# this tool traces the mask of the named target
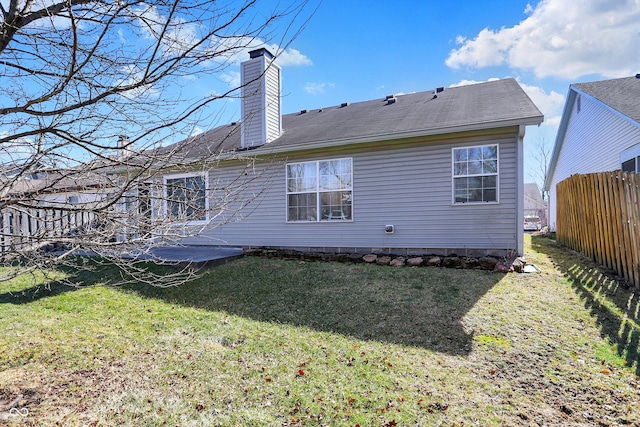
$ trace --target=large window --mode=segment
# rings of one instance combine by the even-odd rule
[[[167,177],[165,180],[166,194],[166,208],[167,216],[173,219],[181,221],[202,221],[206,220],[206,187],[204,175],[186,175],[184,176]]]
[[[455,204],[493,202],[498,202],[498,145],[481,146],[458,148],[454,148],[452,152],[453,174],[453,201]]]
[[[352,219],[352,159],[337,159],[333,160],[293,163],[288,165],[286,170],[287,180],[287,221],[343,221]]]

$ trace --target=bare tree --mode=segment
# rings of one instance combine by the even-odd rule
[[[530,177],[538,186],[541,190],[543,199],[546,200],[547,198],[543,188],[548,175],[548,169],[553,147],[547,141],[544,137],[540,137],[536,142],[532,152],[532,159],[534,163],[533,167],[531,168]]]
[[[120,266],[123,276],[160,285],[180,283],[192,269],[177,270],[173,275],[155,275],[140,262],[153,246],[172,244],[187,235],[195,235],[210,226],[238,219],[234,213],[250,204],[264,189],[255,186],[256,178],[268,168],[250,168],[256,158],[247,160],[247,170],[237,176],[213,181],[206,172],[216,167],[227,141],[238,129],[232,126],[225,135],[216,135],[217,146],[193,151],[202,136],[189,137],[195,129],[215,127],[227,100],[239,96],[238,87],[194,88],[203,73],[224,83],[230,67],[250,49],[266,45],[283,51],[312,14],[306,1],[274,2],[253,0],[199,1],[169,0],[150,1],[124,0],[0,0],[0,161],[0,255],[5,265],[14,267],[4,277],[29,272],[41,274],[59,266],[79,267],[75,254],[91,253]],[[159,172],[168,168],[175,170],[200,168],[203,178],[163,181]],[[164,206],[168,215],[158,215],[159,206]],[[184,222],[197,224],[185,228]]]

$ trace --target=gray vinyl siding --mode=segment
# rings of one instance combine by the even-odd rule
[[[549,224],[551,229],[555,229],[556,215],[556,185],[560,182],[574,174],[581,174],[610,171],[620,169],[620,153],[626,149],[640,142],[640,129],[588,96],[580,95],[580,112],[577,111],[578,99],[574,103],[564,139],[549,190]]]
[[[243,146],[248,147],[262,145],[277,138],[281,132],[281,115],[279,98],[280,94],[280,68],[263,56],[242,63],[241,68],[243,84],[242,93],[243,100],[242,111]]]
[[[489,254],[504,255],[505,251],[517,249],[516,233],[521,232],[521,221],[516,218],[517,178],[517,128],[508,128],[491,134],[461,134],[455,139],[436,139],[406,142],[392,141],[359,148],[354,146],[303,154],[289,154],[286,159],[275,162],[256,162],[256,171],[268,165],[270,169],[245,190],[245,195],[253,195],[261,189],[266,189],[258,198],[239,212],[240,221],[222,225],[197,238],[189,239],[188,244],[218,244],[260,247],[283,247],[306,250],[406,253],[427,253],[468,255]],[[343,158],[353,158],[353,220],[342,222],[315,222],[311,223],[287,222],[285,162]],[[452,205],[452,147],[499,144],[499,204]],[[223,175],[225,181],[242,174],[243,163],[210,172],[210,182]],[[394,225],[396,231],[390,235],[384,232],[385,225]],[[251,179],[250,174],[243,179]]]
[[[242,106],[242,146],[249,147],[261,144],[263,124],[263,109],[261,106],[263,102],[263,91],[261,88],[261,80],[256,80],[262,71],[260,60],[242,63],[242,70],[243,82],[249,82],[243,87],[242,92],[243,101]]]
[[[266,130],[265,141],[270,142],[277,138],[280,134],[281,130],[281,115],[279,98],[280,96],[280,69],[273,65],[266,71],[266,79],[265,83],[266,89],[266,101],[265,122]]]

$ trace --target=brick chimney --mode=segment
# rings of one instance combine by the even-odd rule
[[[274,56],[266,49],[263,48],[249,52],[251,58],[241,64],[241,90],[242,104],[241,111],[242,115],[241,122],[241,148],[248,148],[260,146],[270,142],[279,137],[282,131],[280,92],[281,92],[281,69],[273,63]]]

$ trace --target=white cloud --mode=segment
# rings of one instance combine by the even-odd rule
[[[485,28],[473,39],[457,36],[456,42],[460,47],[451,51],[445,62],[447,66],[456,69],[463,67],[479,68],[504,65],[515,68],[533,71],[537,77],[557,77],[573,80],[585,75],[598,74],[608,78],[632,75],[640,69],[640,58],[638,51],[640,36],[638,25],[640,21],[640,0],[585,0],[580,2],[560,0],[543,0],[534,7],[529,4],[525,10],[528,17],[515,26],[493,30]]]
[[[195,126],[192,130],[189,136],[192,136],[190,137],[196,136],[204,132],[204,131],[201,127],[197,126]]]
[[[125,67],[121,67],[121,71],[125,77],[120,79],[117,85],[119,87],[125,87],[131,85],[135,85],[144,80],[144,73],[134,65],[129,65]],[[131,99],[146,97],[149,98],[157,98],[160,92],[151,84],[144,84],[139,86],[138,86],[120,93],[123,97]]]
[[[483,81],[471,80],[462,80],[456,83],[451,84],[449,87],[457,87],[469,85],[486,82],[495,81],[499,80],[499,78],[490,78],[488,79]]]
[[[560,121],[563,107],[565,102],[565,96],[557,92],[552,90],[548,94],[542,87],[529,85],[519,82],[520,85],[545,117],[543,125],[557,127]]]
[[[545,117],[543,125],[555,127],[559,124],[565,100],[565,96],[555,91],[546,92],[542,87],[530,85],[520,82],[520,86],[531,99]],[[491,81],[500,80],[497,78],[490,78],[484,81],[465,80],[452,84],[448,87],[456,87]]]
[[[166,16],[161,15],[156,7],[145,5],[146,6],[136,11],[140,27],[147,38],[159,42],[163,50],[163,54],[170,56],[179,56],[184,54],[200,41],[197,25],[180,18],[173,18],[170,22]]]
[[[312,61],[297,49],[289,48],[282,51],[280,46],[276,44],[266,44],[263,40],[247,37],[239,36],[237,37],[231,37],[216,39],[209,48],[210,52],[217,52],[221,59],[228,64],[238,64],[249,59],[249,52],[262,48],[266,48],[271,53],[276,56],[275,62],[281,66],[303,66],[312,65]]]
[[[220,77],[222,81],[232,88],[236,88],[240,86],[241,84],[241,76],[240,72],[236,71],[228,71],[223,73],[222,73]]]
[[[334,88],[336,84],[329,82],[330,83],[318,82],[307,82],[304,88],[305,92],[306,92],[312,95],[317,95],[325,93],[327,88]]]
[[[299,50],[291,48],[281,51],[278,45],[274,44],[266,47],[274,54],[278,55],[276,59],[276,63],[281,66],[303,66],[312,65],[312,61],[305,55],[300,52]]]

